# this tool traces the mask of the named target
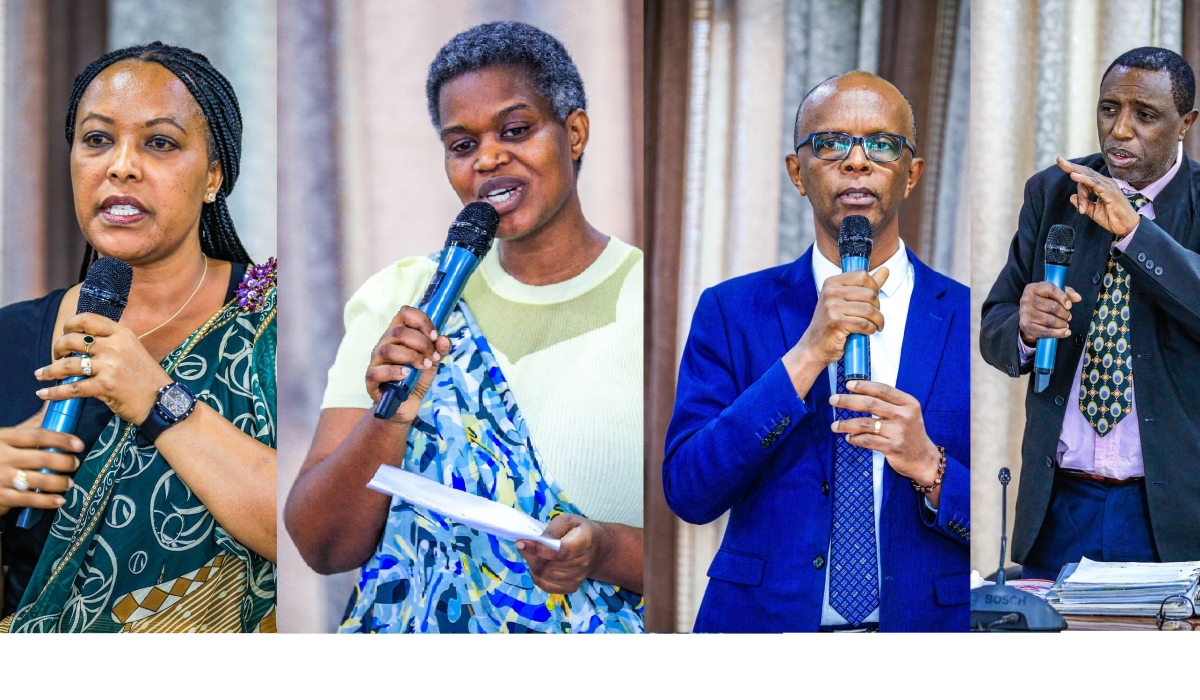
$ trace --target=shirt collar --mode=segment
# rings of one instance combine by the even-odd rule
[[[872,274],[882,267],[888,267],[889,275],[880,291],[881,295],[885,297],[891,297],[898,291],[908,276],[911,265],[906,253],[906,249],[903,240],[899,240],[897,251],[887,260],[871,272]],[[813,272],[818,294],[827,278],[837,275],[842,274],[840,263],[836,264],[826,258],[814,244],[813,249]]]
[[[1176,159],[1172,168],[1163,176],[1141,190],[1140,193],[1152,202],[1155,198],[1170,182],[1179,170],[1181,166],[1183,157],[1183,147],[1182,142],[1179,142]],[[1119,179],[1113,178],[1125,194],[1131,194],[1139,191],[1127,182]]]

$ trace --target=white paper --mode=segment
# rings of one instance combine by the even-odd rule
[[[1200,574],[1200,561],[1151,563],[1135,562],[1096,562],[1083,557],[1077,569],[1063,582],[1067,585],[1100,586],[1156,586],[1194,582]]]
[[[451,521],[508,540],[526,539],[539,542],[557,551],[561,545],[560,540],[541,536],[546,526],[515,508],[448,487],[440,483],[389,465],[381,465],[367,487],[434,511]]]

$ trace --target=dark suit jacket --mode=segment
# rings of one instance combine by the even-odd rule
[[[780,359],[806,331],[817,302],[810,249],[797,262],[734,279],[705,291],[699,302],[681,362],[674,414],[667,435],[663,479],[666,498],[673,511],[686,521],[703,525],[730,511],[723,542],[708,571],[709,581],[695,627],[696,631],[764,632],[817,630],[820,621],[833,514],[831,489],[834,434],[829,382],[823,372],[805,398],[798,397]],[[880,629],[886,631],[965,631],[968,626],[969,568],[969,292],[964,286],[931,270],[909,253],[916,272],[896,387],[914,396],[923,405],[926,428],[934,443],[946,447],[948,463],[935,519],[907,480],[886,466],[879,532],[882,576]]]
[[[1162,561],[1200,560],[1200,246],[1200,165],[1185,156],[1178,172],[1154,201],[1155,221],[1143,218],[1127,249],[1115,259],[1131,275],[1130,321],[1137,409],[1145,469],[1147,495],[1156,546]],[[1028,369],[1020,368],[1018,345],[1018,304],[1025,285],[1044,279],[1045,243],[1050,226],[1063,223],[1075,228],[1075,252],[1065,280],[1084,300],[1072,307],[1071,338],[1058,341],[1052,380],[1044,393],[1034,394],[1031,383],[1026,399],[1026,423],[1022,451],[1022,467],[1012,550],[1013,561],[1023,562],[1038,535],[1050,501],[1058,442],[1066,410],[1078,410],[1075,373],[1102,285],[1112,234],[1077,212],[1068,199],[1077,187],[1061,169],[1054,165],[1027,181],[1017,231],[1005,266],[982,307],[980,347],[984,360],[1015,378]],[[1095,154],[1075,161],[1108,175],[1101,155]]]

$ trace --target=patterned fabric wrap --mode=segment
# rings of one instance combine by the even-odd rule
[[[75,485],[56,514],[49,539],[18,610],[7,622],[11,632],[238,632],[275,631],[275,566],[230,537],[154,447],[139,436],[136,426],[114,416],[74,476]],[[170,376],[248,435],[274,448],[276,444],[276,295],[273,288],[262,307],[250,314],[231,301],[160,363]]]
[[[536,586],[514,543],[446,520],[437,513],[393,497],[382,539],[373,556],[362,568],[339,632],[643,632],[642,596],[590,578],[570,595],[548,594]],[[408,434],[404,469],[448,486],[515,507],[546,524],[558,513],[582,514],[542,468],[525,423],[492,352],[464,302],[459,302],[442,332],[452,344]]]

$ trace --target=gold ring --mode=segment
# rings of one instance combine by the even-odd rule
[[[94,336],[89,334],[83,336],[84,348],[84,353],[90,355],[91,351],[91,347],[95,340]]]
[[[80,359],[82,373],[86,376],[91,376],[92,372],[92,360],[89,356],[85,356]]]
[[[18,469],[12,479],[12,488],[20,492],[26,492],[30,490],[30,486],[27,479],[27,472]]]
[[[882,421],[877,419],[875,420],[873,433],[875,435],[879,435],[881,429]]]

